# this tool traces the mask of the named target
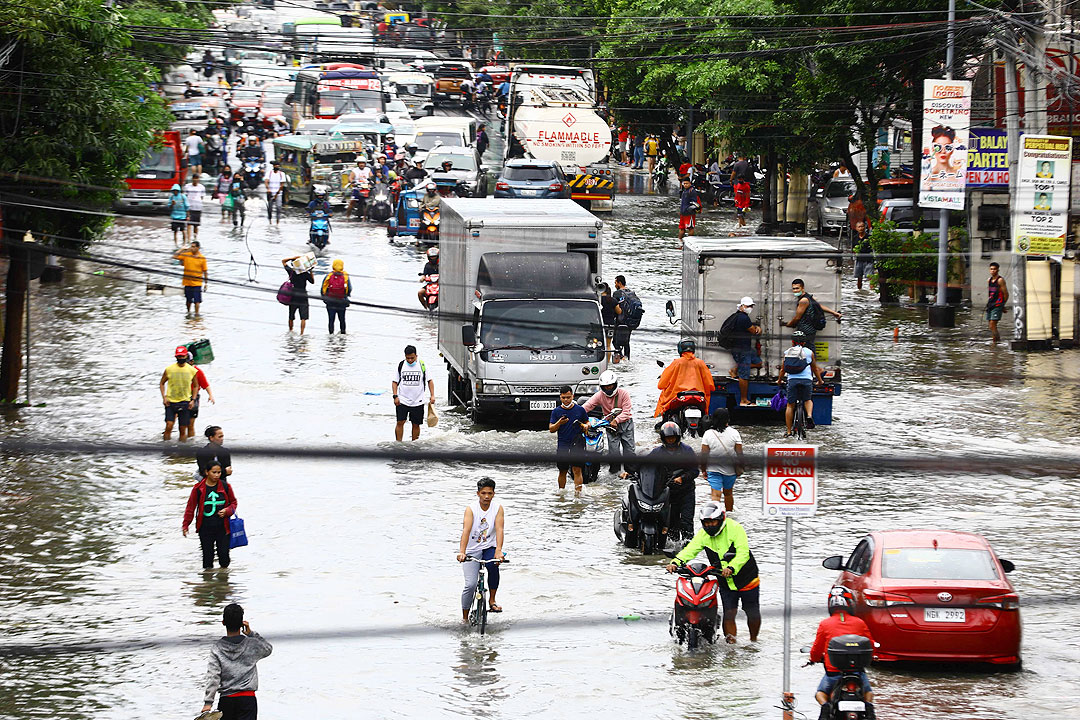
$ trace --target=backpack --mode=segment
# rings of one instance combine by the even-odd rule
[[[735,311],[723,321],[719,331],[718,344],[724,348],[729,349],[734,345],[735,339],[735,325],[737,317],[739,311]]]
[[[643,305],[635,293],[631,290],[623,288],[622,292],[622,297],[620,303],[623,313],[623,324],[632,329],[637,329],[639,326],[644,313]]]
[[[815,330],[823,330],[826,326],[826,320],[824,312],[819,304],[813,296],[807,293],[805,296],[809,301],[810,305],[806,313],[808,321]]]
[[[809,349],[802,346],[792,346],[785,351],[783,365],[784,371],[789,374],[801,373],[810,363],[805,357],[802,352],[803,349]]]
[[[328,278],[325,292],[324,294],[328,297],[336,299],[345,299],[347,292],[347,283],[344,275],[340,273],[332,273]]]

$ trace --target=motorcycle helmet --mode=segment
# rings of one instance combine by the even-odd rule
[[[427,257],[433,260],[439,257],[439,247],[432,247],[427,250]]]
[[[599,386],[602,392],[608,397],[613,397],[618,389],[618,384],[617,377],[614,372],[610,370],[607,370],[599,376]]]
[[[426,189],[430,192],[435,192],[436,188],[437,188],[436,184],[434,182],[430,182],[426,184]]]
[[[830,590],[828,602],[828,611],[830,615],[836,612],[845,612],[853,615],[855,611],[855,604],[854,597],[850,590],[844,587],[835,587]]]
[[[316,199],[325,199],[327,192],[326,188],[320,185],[313,186],[313,193]]]
[[[444,160],[441,164],[442,169],[444,172],[448,172],[453,169],[453,162],[449,160]]]
[[[661,442],[665,447],[672,448],[678,447],[681,443],[682,435],[682,431],[679,425],[673,421],[666,421],[661,426],[658,432]],[[673,443],[668,441],[673,439]]]
[[[722,529],[726,520],[726,513],[722,505],[715,501],[708,501],[702,508],[699,514],[699,520],[701,521],[703,529],[711,536],[717,535]],[[713,526],[705,526],[705,520],[718,520],[719,522]]]
[[[792,334],[792,341],[799,344],[804,344],[807,342],[808,338],[807,334],[800,330],[795,330]]]
[[[692,339],[688,338],[680,341],[677,346],[678,353],[681,355],[686,352],[696,353],[696,342]]]
[[[394,141],[394,135],[392,134],[387,134],[385,137],[386,142],[390,143]]]

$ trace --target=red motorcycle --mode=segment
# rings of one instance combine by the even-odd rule
[[[703,435],[704,429],[702,422],[707,412],[705,395],[703,391],[693,390],[679,391],[675,399],[663,413],[662,422],[673,421],[679,425],[685,435]]]
[[[689,649],[696,649],[700,643],[701,637],[713,644],[718,626],[719,582],[723,581],[720,574],[720,570],[713,565],[699,560],[692,560],[676,571],[679,576],[676,581],[676,594],[674,607],[670,622],[670,633],[681,645],[684,641]]]
[[[422,281],[425,285],[424,290],[424,304],[431,316],[437,308],[439,300],[439,273],[428,274],[423,276]]]

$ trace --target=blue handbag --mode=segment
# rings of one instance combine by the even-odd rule
[[[229,520],[230,532],[229,545],[230,549],[240,547],[248,546],[248,540],[245,528],[244,520],[234,514]]]

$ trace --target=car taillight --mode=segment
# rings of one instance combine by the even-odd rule
[[[864,600],[867,606],[876,608],[883,607],[889,607],[901,605],[915,605],[914,601],[910,598],[906,596],[894,593],[873,591],[864,591]]]
[[[496,183],[496,189],[501,190],[508,190],[509,186],[507,182],[500,181]]]
[[[556,182],[549,185],[549,189],[553,191],[560,191],[564,188],[563,187],[562,183],[560,183]]]
[[[1002,595],[987,597],[978,600],[977,605],[984,607],[994,607],[1004,610],[1018,610],[1020,605],[1018,596],[1015,594],[1002,594]]]

